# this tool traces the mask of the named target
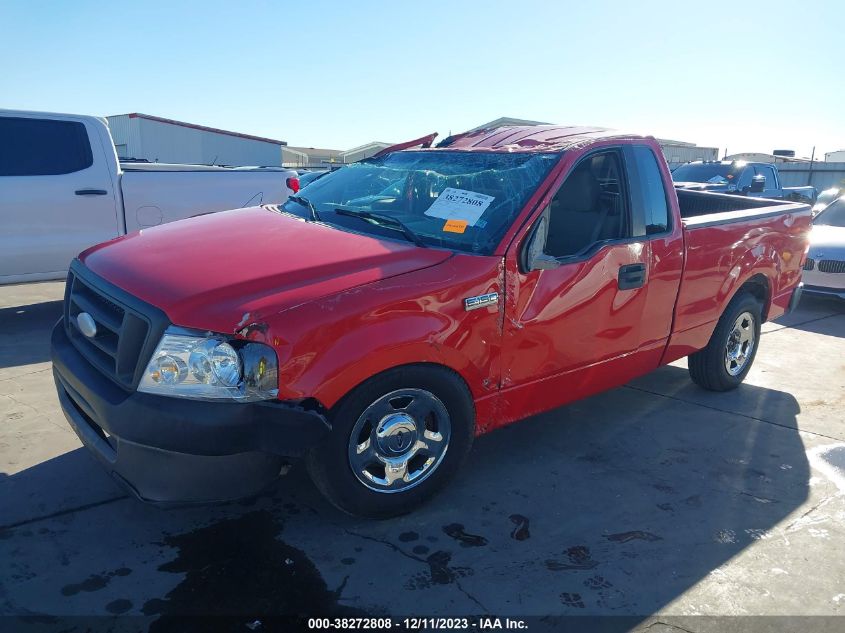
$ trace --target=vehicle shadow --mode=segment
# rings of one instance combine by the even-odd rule
[[[54,325],[62,315],[63,301],[57,300],[26,305],[0,308],[0,369],[43,362],[50,360],[50,333]]]
[[[130,500],[110,500],[120,494],[80,449],[4,478],[2,495],[18,520],[70,508],[63,500],[71,488],[97,490],[87,498],[75,497],[71,504],[91,504],[83,511],[0,531],[0,557],[11,563],[0,575],[12,613],[106,613],[104,605],[126,600],[126,613],[160,617],[153,630],[176,630],[178,614],[222,614],[251,619],[270,614],[366,613],[375,615],[628,616],[604,623],[605,630],[625,630],[666,606],[692,614],[701,606],[701,582],[720,573],[747,548],[783,548],[785,521],[808,498],[810,472],[804,446],[795,427],[800,405],[788,394],[749,385],[740,387],[744,399],[775,402],[792,423],[786,427],[653,392],[647,382],[675,384],[686,371],[669,365],[644,380],[646,386],[624,387],[532,418],[479,438],[460,475],[443,493],[411,515],[386,521],[368,521],[344,515],[325,503],[298,465],[260,499],[220,506],[161,510]],[[114,579],[91,593],[61,594],[60,587],[102,573],[117,561],[131,571],[130,580]],[[49,547],[22,533],[49,530]],[[42,505],[33,513],[27,507],[40,490]],[[718,611],[721,599],[710,593],[709,607]],[[25,582],[1,577],[15,569]],[[764,579],[768,568],[747,577]]]
[[[785,326],[804,331],[825,334],[840,337],[845,337],[845,326],[835,322],[842,321],[837,318],[845,314],[845,300],[829,297],[811,295],[804,293],[796,310],[764,326],[763,332]],[[838,317],[833,320],[829,317]]]

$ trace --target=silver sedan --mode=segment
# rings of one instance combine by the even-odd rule
[[[808,255],[803,272],[804,292],[819,295],[836,296],[845,300],[845,195],[833,202],[814,218]]]

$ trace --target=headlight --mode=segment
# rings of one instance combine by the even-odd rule
[[[166,331],[152,356],[138,387],[138,391],[168,396],[201,399],[233,399],[241,401],[253,401],[271,399],[277,397],[277,358],[274,350],[269,346],[259,343],[229,339],[221,335],[201,335],[172,328]]]

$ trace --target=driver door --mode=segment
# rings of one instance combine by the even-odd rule
[[[548,269],[525,270],[525,262],[509,255],[507,274],[516,280],[507,302],[503,348],[501,392],[504,423],[534,412],[546,410],[628,381],[644,363],[656,367],[662,347],[645,355],[639,351],[643,337],[641,325],[646,308],[646,286],[651,248],[641,227],[635,227],[621,147],[611,147],[587,154],[574,165],[543,215],[548,228],[543,247]]]

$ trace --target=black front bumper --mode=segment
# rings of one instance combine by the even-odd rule
[[[328,435],[330,427],[324,416],[291,403],[277,402],[242,403],[205,401],[158,396],[124,389],[90,364],[74,347],[60,321],[53,330],[51,344],[53,371],[60,403],[68,421],[83,443],[112,475],[142,500],[158,502],[206,502],[235,499],[256,493],[275,479],[289,458],[297,457]]]

